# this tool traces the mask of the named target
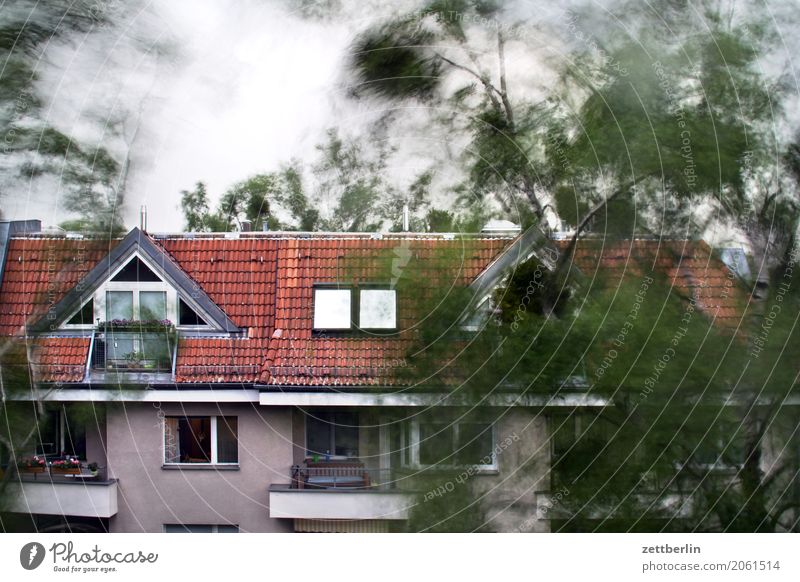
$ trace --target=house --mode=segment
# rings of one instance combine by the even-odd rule
[[[602,408],[606,404],[577,385],[553,398],[537,396],[509,399],[498,393],[488,404],[498,410],[494,423],[459,422],[460,411],[471,403],[411,381],[403,372],[416,335],[422,301],[434,287],[473,288],[477,312],[509,267],[525,257],[532,234],[498,230],[471,235],[271,232],[151,234],[135,228],[123,237],[108,240],[42,230],[38,221],[0,222],[0,335],[23,346],[36,383],[13,396],[22,403],[41,402],[40,430],[15,457],[78,458],[83,466],[69,475],[21,469],[8,483],[12,491],[5,515],[20,529],[129,532],[210,531],[276,532],[392,531],[405,521],[421,497],[413,475],[435,461],[432,441],[466,453],[462,460],[487,508],[491,529],[499,531],[548,531],[551,499],[549,417],[563,410]],[[683,258],[665,254],[662,267],[675,284],[700,297],[705,309],[721,318],[737,317],[726,282],[732,272],[701,242],[688,242]],[[575,260],[586,274],[626,268],[633,253],[660,250],[656,241],[629,241],[605,247],[589,244],[579,247]],[[11,454],[7,447],[0,460],[12,472]],[[554,249],[565,249],[566,241],[553,241]]]

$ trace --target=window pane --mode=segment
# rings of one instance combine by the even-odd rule
[[[488,465],[493,464],[492,454],[494,445],[491,425],[482,423],[463,423],[459,425],[459,437],[457,459],[458,464],[465,465]]]
[[[396,292],[393,290],[363,290],[360,292],[359,321],[359,327],[366,329],[394,329],[397,327],[396,316]]]
[[[187,524],[166,524],[164,527],[164,533],[213,533],[213,525]]]
[[[154,333],[144,333],[139,336],[141,348],[141,356],[145,363],[145,367],[155,369],[171,369],[172,353],[175,346],[170,344],[171,336],[165,333]]]
[[[129,291],[108,291],[106,295],[106,319],[110,321],[115,319],[120,320],[133,320],[133,293]]]
[[[118,332],[112,331],[107,334],[106,345],[106,362],[108,367],[114,367],[120,364],[121,362],[134,361],[138,356],[137,352],[135,348],[134,335],[129,332]]]
[[[93,418],[93,413],[86,413],[79,415],[74,407],[70,406],[64,406],[64,454],[69,455],[86,460],[86,426],[89,418]]]
[[[339,456],[354,457],[358,457],[358,437],[357,414],[350,412],[338,412],[334,414],[335,424],[333,428],[334,432],[334,441],[335,455]]]
[[[80,325],[93,324],[93,310],[94,304],[92,298],[67,322],[67,325]]]
[[[351,326],[351,291],[348,289],[314,289],[314,321],[313,325],[314,329],[349,329]]]
[[[139,293],[140,311],[140,320],[162,320],[166,319],[166,292],[160,292],[142,291]]]
[[[180,463],[209,463],[211,458],[211,450],[210,417],[180,417],[178,425],[178,432]]]
[[[453,460],[451,456],[453,452],[454,440],[454,426],[441,423],[431,423],[427,424],[421,424],[419,432],[420,439],[419,448],[419,459],[421,464],[426,465],[434,465],[438,464],[449,465],[453,465]]]
[[[333,454],[331,448],[332,434],[331,415],[327,412],[313,412],[306,415],[306,433],[307,455],[312,456],[316,455],[323,456],[327,454]]]
[[[36,454],[53,455],[59,454],[60,443],[58,437],[59,411],[48,407],[41,416],[36,410],[37,428],[37,433]]]
[[[179,325],[187,325],[191,326],[198,325],[208,325],[190,306],[185,303],[183,299],[179,299]]]
[[[217,417],[217,461],[220,463],[238,463],[238,426],[236,417]]]
[[[165,417],[165,463],[176,463],[180,462],[179,431],[178,427],[179,423],[179,419],[176,417]]]

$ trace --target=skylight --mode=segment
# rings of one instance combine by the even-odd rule
[[[396,303],[396,291],[387,289],[364,289],[360,291],[359,314],[359,327],[363,329],[397,329]]]
[[[345,330],[351,328],[351,289],[336,289],[318,288],[314,290],[314,316],[313,325],[314,329]]]

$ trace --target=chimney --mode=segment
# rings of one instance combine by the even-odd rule
[[[265,232],[269,232],[270,229],[269,228],[268,220],[264,220],[262,224],[262,231]]]
[[[147,210],[145,205],[142,205],[140,209],[140,228],[143,232],[147,232]]]
[[[252,228],[252,223],[249,219],[244,219],[240,221],[240,228],[241,232],[251,232]]]
[[[402,228],[403,232],[409,232],[409,208],[407,204],[404,204],[402,211]]]

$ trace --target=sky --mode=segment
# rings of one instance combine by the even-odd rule
[[[316,0],[318,4],[333,6],[322,19],[297,13],[293,7],[314,4],[315,0],[217,0],[209,3],[186,0],[112,0],[107,3],[110,25],[93,30],[91,34],[48,42],[37,65],[37,90],[45,99],[44,120],[83,143],[106,147],[122,161],[129,155],[130,169],[121,216],[129,228],[139,223],[139,206],[147,206],[149,231],[181,231],[180,193],[202,179],[214,199],[236,182],[256,173],[273,171],[293,158],[310,161],[327,128],[336,126],[355,135],[368,135],[382,106],[348,98],[345,66],[352,41],[358,33],[393,13],[405,13],[420,3],[415,0],[392,1]],[[507,7],[515,19],[533,24],[525,30],[527,46],[508,44],[507,64],[512,93],[525,91],[530,97],[550,82],[547,67],[532,60],[531,45],[559,58],[559,38],[540,33],[564,18],[565,11],[579,0],[551,3],[512,0]],[[402,112],[402,122],[393,125],[392,143],[401,150],[389,169],[400,183],[417,175],[435,160],[446,160],[437,172],[437,179],[457,183],[459,168],[452,162],[466,143],[449,134],[436,134],[428,122],[430,112],[411,108]],[[71,218],[63,209],[57,176],[40,179],[2,196],[3,214],[7,219],[40,218],[49,226]],[[782,11],[797,9],[795,0],[767,3],[780,28]],[[795,35],[782,30],[787,43],[786,54],[794,54]]]
[[[146,204],[150,231],[181,230],[180,190],[192,188],[197,180],[204,180],[213,196],[253,173],[273,170],[293,158],[308,159],[327,127],[336,124],[355,127],[367,123],[363,112],[342,93],[342,70],[353,35],[374,20],[399,8],[404,4],[352,3],[327,20],[302,17],[282,2],[162,0],[121,5],[111,14],[114,25],[85,36],[49,43],[37,66],[39,93],[46,98],[46,120],[58,129],[85,142],[105,146],[123,160],[129,148],[131,165],[123,217],[128,227],[138,223],[139,207]],[[5,218],[41,217],[46,224],[56,224],[68,218],[58,199],[58,180],[40,180],[19,196],[3,196]]]

